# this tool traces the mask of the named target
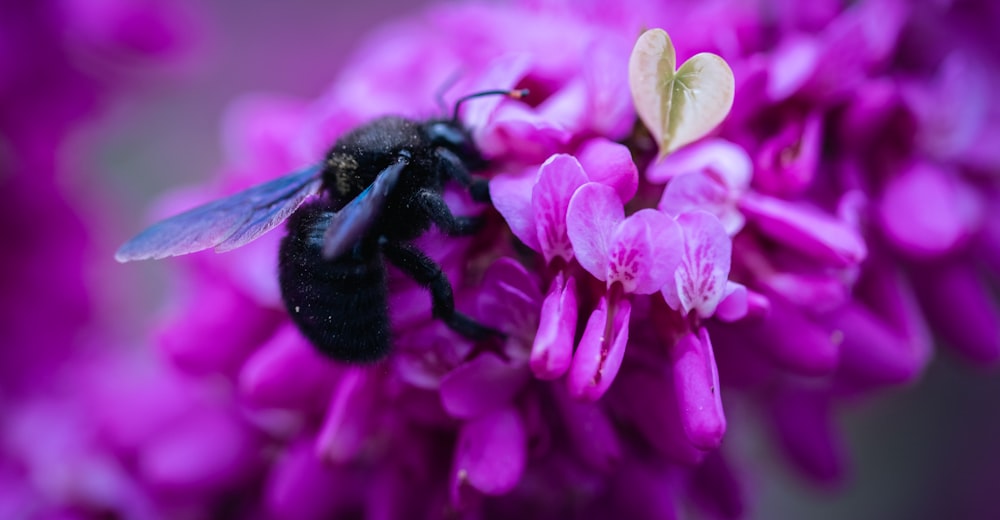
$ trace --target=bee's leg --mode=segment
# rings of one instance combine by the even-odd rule
[[[436,262],[411,244],[389,241],[383,241],[382,250],[388,260],[421,285],[430,290],[432,299],[432,313],[435,318],[439,319],[451,329],[472,340],[482,340],[494,337],[503,337],[502,333],[481,324],[469,317],[455,310],[453,292],[450,282]]]
[[[486,179],[475,177],[470,173],[462,161],[455,153],[448,149],[442,147],[436,149],[435,153],[439,160],[440,167],[445,175],[453,179],[468,190],[474,201],[485,203],[490,202],[490,198],[488,182]]]
[[[425,189],[417,192],[414,198],[431,220],[441,231],[450,236],[463,236],[473,234],[482,227],[483,221],[482,217],[454,216],[440,194],[432,190]]]

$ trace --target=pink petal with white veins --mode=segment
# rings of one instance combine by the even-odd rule
[[[619,224],[616,228],[609,248],[606,280],[609,287],[615,282],[619,282],[626,293],[651,294],[659,290],[672,277],[680,262],[684,241],[681,229],[677,222],[661,212],[651,209],[645,209],[637,212]]]
[[[567,213],[567,232],[577,260],[584,269],[601,281],[605,280],[608,261],[608,251],[612,234],[618,224],[624,220],[624,207],[613,187],[591,182],[580,187],[570,201]]]
[[[555,154],[539,167],[538,180],[531,192],[531,206],[535,224],[535,230],[539,247],[547,262],[551,261],[558,256],[568,262],[573,259],[573,250],[567,234],[567,209],[574,192],[588,180],[580,164],[575,157],[564,154]]]
[[[674,274],[673,284],[668,283],[663,289],[664,298],[671,307],[685,314],[695,310],[701,317],[706,318],[712,315],[724,295],[731,263],[732,243],[718,219],[706,212],[698,211],[681,215],[678,220],[684,233],[684,254],[681,262]]]

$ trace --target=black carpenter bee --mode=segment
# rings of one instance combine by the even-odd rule
[[[526,90],[478,92],[457,101],[452,118],[417,121],[394,116],[381,117],[340,137],[321,163],[209,203],[154,224],[124,244],[114,256],[120,262],[176,256],[213,248],[219,253],[241,247],[287,220],[287,233],[281,242],[278,273],[283,300],[291,317],[306,338],[329,358],[354,363],[375,362],[387,356],[390,350],[385,258],[431,292],[433,315],[455,331],[476,341],[500,334],[455,310],[451,284],[438,265],[410,242],[434,225],[450,236],[470,235],[479,228],[480,218],[454,216],[442,198],[443,183],[450,178],[466,188],[476,201],[489,202],[488,182],[469,173],[486,166],[468,131],[458,120],[459,105],[470,98],[491,95],[525,96]]]

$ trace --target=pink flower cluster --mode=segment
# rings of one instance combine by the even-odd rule
[[[845,7],[839,2],[675,2],[668,4],[526,0],[516,5],[449,4],[385,26],[360,45],[361,50],[318,101],[249,97],[235,103],[224,125],[227,161],[218,186],[167,198],[163,215],[314,163],[337,136],[384,113],[423,118],[441,114],[435,96],[452,79],[446,100],[487,88],[529,88],[526,100],[483,98],[465,104],[461,116],[489,161],[492,207],[475,203],[458,188],[445,194],[454,214],[485,216],[484,230],[465,239],[429,232],[417,244],[438,262],[454,286],[457,308],[507,335],[499,351],[472,343],[433,318],[427,291],[390,268],[393,355],[376,366],[339,365],[321,357],[286,318],[276,284],[278,231],[226,255],[200,254],[178,260],[182,290],[154,336],[163,360],[115,355],[75,367],[66,383],[84,389],[75,399],[21,407],[4,438],[6,450],[22,454],[0,468],[0,484],[73,518],[109,513],[138,518],[510,518],[673,518],[690,502],[712,516],[735,518],[747,514],[743,454],[724,441],[743,432],[723,405],[766,423],[791,461],[813,479],[836,480],[845,468],[832,414],[838,404],[917,379],[931,357],[934,335],[975,363],[994,363],[1000,356],[1000,319],[986,279],[1000,272],[1000,221],[987,210],[996,197],[1000,159],[990,145],[1000,126],[987,86],[996,79],[990,34],[997,10],[983,2],[906,3],[901,0],[868,0]],[[650,26],[668,30],[682,59],[705,50],[724,56],[737,77],[736,103],[728,119],[709,137],[659,160],[649,133],[635,122],[626,68],[636,36]],[[954,46],[929,48],[927,30]],[[51,435],[85,427],[87,435]]]

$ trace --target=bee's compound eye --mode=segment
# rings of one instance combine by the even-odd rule
[[[445,146],[456,151],[461,150],[466,147],[469,140],[468,135],[463,130],[452,123],[448,122],[436,122],[430,124],[427,129],[428,135],[434,145]]]

